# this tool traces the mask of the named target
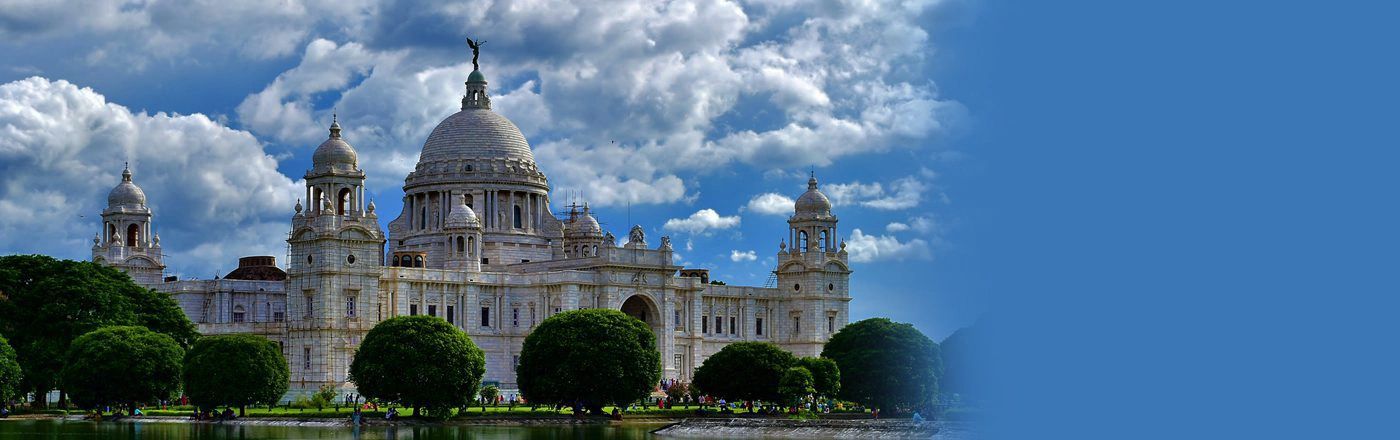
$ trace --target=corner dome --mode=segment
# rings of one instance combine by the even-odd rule
[[[583,212],[573,221],[568,226],[566,232],[571,236],[602,237],[602,231],[600,225],[594,216],[592,216],[589,208],[585,205]]]
[[[831,201],[819,190],[817,181],[813,175],[808,182],[808,190],[799,197],[795,203],[795,211],[798,216],[831,216]]]
[[[332,122],[328,139],[318,146],[313,154],[313,168],[319,170],[327,168],[334,168],[342,170],[355,170],[357,166],[357,154],[352,146],[341,138],[341,128],[336,120]]]
[[[147,200],[143,190],[132,181],[132,174],[128,167],[122,173],[122,181],[110,191],[108,199],[108,208],[123,206],[134,207],[144,207]]]
[[[437,125],[426,140],[419,159],[419,163],[442,162],[472,158],[479,159],[513,159],[534,164],[534,159],[528,143],[522,133],[511,121],[487,108],[466,108],[450,116]]]
[[[463,228],[475,228],[479,227],[479,221],[473,210],[466,204],[464,195],[456,195],[457,202],[451,209],[451,211],[445,221],[444,227],[448,229]]]

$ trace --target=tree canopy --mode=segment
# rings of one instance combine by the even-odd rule
[[[822,397],[833,398],[838,395],[840,388],[840,371],[838,365],[832,359],[820,357],[804,357],[799,360],[799,365],[807,369],[811,374],[813,378],[814,394]]]
[[[83,335],[73,341],[65,358],[60,377],[73,402],[84,408],[113,404],[134,404],[172,398],[179,389],[183,350],[172,337],[137,326],[105,327]]]
[[[3,407],[8,401],[17,397],[21,394],[21,389],[22,370],[16,358],[16,353],[4,337],[0,337],[0,407]]]
[[[822,356],[834,360],[839,367],[841,387],[839,394],[842,398],[890,411],[912,410],[931,403],[938,390],[938,377],[943,372],[938,345],[909,324],[894,322],[886,318],[871,318],[845,326],[826,343]]]
[[[779,388],[779,382],[788,369],[797,365],[797,357],[772,343],[762,342],[736,342],[728,345],[707,359],[695,372],[693,384],[701,393],[715,397],[731,400],[755,400],[778,401],[782,398]]]
[[[241,414],[247,405],[276,403],[289,388],[289,368],[278,344],[258,335],[218,335],[199,338],[184,358],[184,382],[185,392],[193,404],[202,408],[212,408],[218,406],[238,406]]]
[[[778,392],[784,402],[789,405],[796,405],[801,403],[806,397],[815,393],[813,374],[805,367],[798,366],[789,368],[785,371],[779,382]]]
[[[395,317],[379,323],[367,334],[357,351],[350,367],[350,380],[354,382],[362,395],[370,398],[396,402],[414,409],[416,415],[421,408],[427,408],[431,414],[444,414],[451,409],[466,406],[477,393],[485,368],[484,354],[465,333],[438,317],[419,315]]]
[[[170,295],[138,286],[123,272],[91,262],[61,260],[39,255],[12,255],[0,257],[0,333],[9,338],[18,355],[24,374],[24,390],[43,393],[60,385],[58,380],[64,357],[75,338],[104,326],[139,325],[170,336],[184,349],[198,336],[196,330]]]
[[[625,405],[647,396],[660,380],[661,363],[655,337],[645,323],[616,310],[602,309],[586,309],[564,312],[548,318],[526,337],[522,350],[517,376],[522,394],[532,403],[559,404],[585,408],[598,415],[607,404]]]

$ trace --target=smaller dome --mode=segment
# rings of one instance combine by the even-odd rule
[[[478,70],[473,70],[470,74],[468,80],[469,83],[476,83],[478,82],[483,83],[487,82],[483,74]]]
[[[445,222],[445,227],[450,229],[459,228],[475,228],[479,227],[479,221],[473,210],[466,204],[464,195],[457,195],[457,204],[453,206]]]
[[[144,206],[146,203],[146,197],[142,189],[133,183],[131,173],[128,166],[122,173],[122,181],[110,191],[108,201],[109,207],[128,206],[133,207]]]
[[[334,119],[330,129],[330,135],[328,139],[317,147],[313,155],[313,169],[335,168],[345,170],[354,170],[357,166],[357,154],[353,147],[341,138],[341,126]]]
[[[602,237],[602,231],[599,223],[591,214],[589,207],[585,205],[583,212],[569,225],[568,232],[570,236],[579,236]]]
[[[808,190],[797,199],[795,203],[795,210],[798,215],[803,215],[830,216],[832,206],[830,201],[823,193],[818,190],[818,183],[813,174],[808,183]]]

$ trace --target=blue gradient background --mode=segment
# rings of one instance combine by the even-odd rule
[[[971,136],[988,167],[971,222],[979,225],[978,255],[992,309],[983,319],[994,340],[985,354],[983,376],[998,396],[988,428],[995,438],[1400,438],[1397,432],[1397,271],[1397,98],[1397,14],[1393,4],[1364,6],[1347,2],[989,2],[982,5],[975,22],[956,33],[965,103],[982,112],[983,123]]]

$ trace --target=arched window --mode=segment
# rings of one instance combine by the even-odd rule
[[[597,245],[593,245],[591,251],[591,256],[597,256],[598,254],[598,247]]]
[[[412,267],[416,267],[420,268],[424,267],[424,259],[421,255],[419,256],[415,256],[414,259],[414,266]]]
[[[399,265],[402,267],[412,267],[411,257],[408,255],[405,255],[401,256],[401,261]]]
[[[320,188],[313,188],[312,193],[312,199],[308,201],[309,205],[313,208],[310,210],[316,213],[320,213],[322,206],[321,205],[322,192]]]
[[[468,246],[467,251],[469,256],[475,255],[475,249],[476,245],[474,237],[468,237],[467,242]]]
[[[515,205],[513,208],[513,224],[514,228],[518,229],[522,229],[522,210],[520,205]]]
[[[808,235],[806,231],[799,231],[799,249],[803,252],[807,252],[809,243],[808,239]]]
[[[456,239],[457,253],[465,253],[465,238],[459,235]]]
[[[117,234],[117,230],[115,224],[107,223],[107,230],[106,235],[104,238],[104,244],[108,244],[112,241],[114,236]]]
[[[342,188],[337,197],[337,215],[345,215],[345,213],[349,204],[349,199],[352,191],[348,188]]]
[[[234,307],[232,314],[232,322],[237,323],[241,323],[246,321],[246,313],[244,307],[240,305]]]
[[[819,233],[819,245],[823,251],[827,251],[830,249],[829,247],[827,231],[824,230]]]
[[[136,246],[138,242],[138,238],[140,230],[139,225],[135,224],[130,224],[127,229],[126,236],[126,246]]]

